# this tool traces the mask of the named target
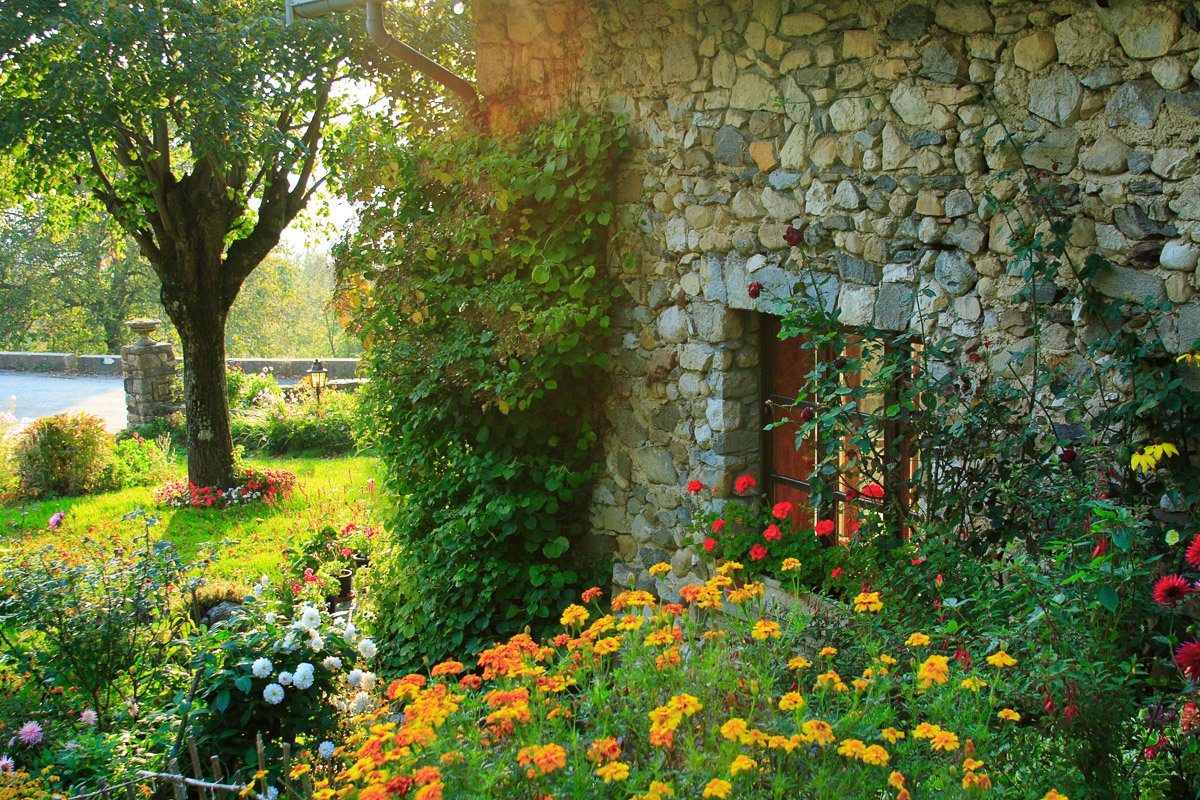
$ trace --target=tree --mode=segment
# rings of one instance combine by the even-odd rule
[[[101,212],[80,213],[68,232],[61,229],[38,203],[30,211],[18,206],[0,211],[0,348],[65,350],[73,352],[118,352],[129,336],[124,324],[132,316],[161,314],[154,275],[118,226]]]
[[[285,28],[280,0],[152,0],[114,3],[107,0],[6,0],[0,26],[0,153],[15,173],[6,183],[25,192],[64,192],[82,184],[132,239],[159,280],[162,304],[179,334],[183,353],[189,479],[201,485],[231,485],[233,457],[225,383],[225,324],[232,305],[246,279],[276,245],[283,230],[304,207],[325,177],[319,175],[322,134],[331,116],[334,83],[351,74],[348,40],[337,17]]]

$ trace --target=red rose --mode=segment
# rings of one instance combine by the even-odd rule
[[[790,502],[784,501],[774,505],[772,512],[772,516],[780,520],[786,519],[794,510],[794,506]]]
[[[723,519],[716,519],[712,524],[711,528],[713,533],[720,533],[726,525],[726,521]]]
[[[761,294],[764,288],[763,284],[757,280],[749,284],[748,289],[748,296],[752,299],[757,299]]]
[[[831,519],[822,519],[817,522],[814,529],[817,536],[828,536],[834,533],[837,524]]]
[[[783,238],[786,244],[790,247],[795,247],[800,245],[803,241],[803,236],[802,231],[789,224],[783,233]]]
[[[935,584],[939,587],[943,586],[944,579],[943,575],[940,571],[935,578]]]
[[[699,492],[704,488],[704,484],[698,480],[691,480],[687,485],[687,491],[691,493],[695,493]]]
[[[840,578],[844,574],[844,570],[840,567],[836,567],[830,572],[830,577],[834,579]]]
[[[812,421],[815,417],[816,413],[814,408],[810,406],[804,406],[798,413],[798,418],[803,422],[807,422]]]
[[[716,539],[712,537],[707,537],[703,543],[703,548],[709,553],[713,552],[718,543]]]
[[[782,533],[776,524],[771,524],[764,530],[763,535],[764,539],[768,541],[776,541],[782,538]]]
[[[852,502],[858,499],[860,495],[858,491],[852,487],[848,487],[844,492],[844,495],[846,502]]]
[[[744,494],[751,489],[757,486],[756,480],[748,473],[737,478],[735,482],[735,491],[740,494]]]
[[[884,489],[880,484],[872,482],[865,487],[862,492],[863,496],[873,499],[881,499],[884,495]]]
[[[754,544],[749,551],[749,556],[751,560],[756,561],[762,560],[767,556],[768,552],[766,548],[760,544]]]
[[[1062,451],[1059,455],[1060,461],[1065,464],[1070,464],[1079,456],[1075,450],[1068,448]]]
[[[1153,599],[1160,604],[1166,606],[1174,606],[1183,601],[1186,597],[1194,592],[1195,588],[1182,576],[1174,574],[1161,576],[1156,582],[1152,590]]]
[[[1189,545],[1185,553],[1185,559],[1190,566],[1196,570],[1200,570],[1200,535],[1196,535]]]

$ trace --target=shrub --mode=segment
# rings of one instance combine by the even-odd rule
[[[496,138],[459,131],[405,143],[372,138],[357,152],[365,167],[351,193],[364,204],[363,222],[339,259],[357,329],[368,347],[365,425],[375,430],[391,491],[404,499],[374,567],[381,644],[390,667],[409,666],[486,643],[529,624],[542,628],[573,589],[607,568],[604,557],[578,546],[587,522],[588,485],[593,471],[599,396],[615,282],[607,275],[604,230],[612,216],[610,167],[627,142],[622,128],[602,119],[569,112],[512,137]],[[391,173],[397,180],[380,188],[375,176]]]
[[[853,612],[836,612],[851,648],[811,639],[812,616],[798,606],[767,603],[762,584],[735,580],[739,566],[729,562],[707,583],[684,587],[682,604],[660,602],[642,590],[615,595],[608,613],[598,605],[571,605],[561,615],[562,631],[545,645],[522,633],[479,654],[475,671],[454,660],[392,682],[374,712],[363,719],[334,763],[312,765],[338,797],[362,800],[434,785],[432,796],[603,798],[762,798],[973,797],[993,787],[997,796],[1035,798],[1078,786],[1078,775],[1060,767],[1034,775],[1019,774],[1026,754],[1012,745],[1026,740],[1021,728],[1035,713],[1014,690],[1025,667],[1022,641],[995,646],[968,665],[954,658],[952,642],[933,640],[904,625],[889,598],[863,591]],[[394,742],[420,741],[420,746],[395,748]]]
[[[0,504],[17,495],[20,483],[17,465],[15,458],[15,445],[20,423],[16,418],[5,412],[0,412]]]
[[[105,488],[105,482],[112,479],[109,465],[112,459],[113,439],[105,430],[103,420],[85,413],[71,413],[42,418],[30,424],[18,437],[15,452],[21,491],[28,496],[73,496]]]
[[[154,484],[171,471],[171,446],[169,436],[164,435],[156,439],[146,439],[136,433],[116,441],[109,467],[109,473],[104,482],[108,488],[124,488]]]
[[[226,386],[229,405],[231,410],[240,410],[257,408],[275,401],[281,395],[281,388],[272,373],[267,369],[257,373],[247,373],[238,365],[227,365],[226,374]]]
[[[198,486],[185,480],[171,480],[156,490],[156,502],[170,507],[213,508],[221,509],[255,502],[276,503],[288,499],[297,479],[293,473],[283,470],[249,468],[241,470],[238,476],[239,483],[229,488]]]
[[[287,393],[266,401],[254,412],[236,415],[233,419],[233,436],[235,443],[251,451],[272,455],[305,454],[339,455],[357,450],[356,428],[360,405],[357,392],[332,390],[323,392],[318,405],[313,389],[298,387]]]

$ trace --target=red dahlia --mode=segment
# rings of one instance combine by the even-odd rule
[[[1175,653],[1175,662],[1179,669],[1192,680],[1200,681],[1200,641],[1191,641],[1180,645]]]
[[[1184,600],[1187,596],[1195,591],[1194,587],[1184,578],[1176,574],[1164,575],[1156,581],[1153,590],[1153,599],[1160,604],[1167,606],[1174,606]]]
[[[715,538],[709,537],[703,542],[703,546],[706,551],[712,553],[716,546],[718,542]]]
[[[1200,570],[1200,535],[1195,536],[1185,552],[1185,558],[1188,564],[1196,570]]]

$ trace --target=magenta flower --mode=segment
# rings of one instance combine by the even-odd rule
[[[49,530],[54,531],[59,528],[65,519],[66,515],[65,511],[59,511],[51,516],[48,524]]]
[[[40,725],[35,721],[30,721],[23,724],[19,729],[17,733],[17,738],[20,742],[28,747],[33,747],[41,742],[43,738],[43,731]]]

